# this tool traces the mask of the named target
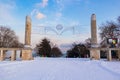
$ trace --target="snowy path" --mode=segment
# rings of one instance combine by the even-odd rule
[[[92,61],[84,59],[74,59],[56,58],[38,58],[32,61],[24,61],[8,62],[10,61],[4,62],[0,62],[0,80],[120,80],[120,62],[112,62],[96,61]],[[118,68],[114,70],[114,68]]]

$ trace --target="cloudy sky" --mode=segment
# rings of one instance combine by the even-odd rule
[[[19,40],[24,43],[25,22],[25,18],[27,14],[28,15],[31,16],[32,22],[32,45],[34,45],[44,37],[48,37],[50,40],[59,45],[67,44],[75,42],[82,42],[89,37],[90,37],[90,18],[92,13],[95,13],[97,17],[97,25],[98,27],[104,22],[108,20],[116,20],[117,17],[120,16],[120,0],[0,0],[0,25],[8,26],[12,28],[11,29],[15,30],[16,34],[19,36]]]

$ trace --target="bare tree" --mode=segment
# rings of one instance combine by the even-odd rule
[[[24,46],[24,44],[19,42],[20,41],[16,40],[13,42],[15,44],[12,44],[12,48],[23,48]]]
[[[118,20],[117,18],[119,25],[120,23],[120,17],[119,15]]]
[[[16,36],[15,32],[9,28],[5,26],[0,26],[0,47],[4,47],[4,48],[11,48],[11,47],[20,47],[19,45],[21,44],[18,40],[18,37]],[[22,47],[22,46],[21,47]]]
[[[85,46],[88,48],[92,47],[91,46],[91,38],[87,38],[85,41]]]
[[[100,35],[101,39],[108,38],[116,38],[120,37],[120,16],[118,17],[116,22],[111,21],[107,21],[107,22],[101,25],[99,29],[100,29]]]
[[[109,46],[111,47],[115,47],[120,46],[120,45],[119,41],[118,44],[117,41],[119,38],[120,40],[120,16],[118,17],[116,22],[111,21],[107,21],[107,22],[101,25],[99,29],[100,29],[100,30],[101,44],[100,42],[102,48],[103,47],[108,47],[108,42],[109,38],[113,38],[115,40],[116,38],[116,41],[115,43],[110,43]],[[116,46],[116,42],[117,43],[117,44]]]
[[[117,37],[119,33],[118,30],[119,28],[116,23],[115,23],[111,21],[112,22],[106,22],[106,24],[102,24],[99,29],[100,29],[100,35],[101,39],[108,38],[113,38]]]

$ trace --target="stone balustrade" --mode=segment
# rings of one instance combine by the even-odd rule
[[[110,61],[112,60],[112,56],[111,52],[112,50],[116,50],[118,55],[118,59],[120,60],[120,48],[89,48],[90,52],[90,58],[93,59],[93,58],[97,60],[101,59],[100,58],[100,51],[102,50],[107,51],[107,60]]]
[[[6,55],[6,51],[11,51],[11,58],[10,56],[11,60],[12,61],[16,60],[16,54],[17,50],[20,50],[21,56],[22,54],[21,59],[24,60],[32,60],[33,59],[32,54],[32,49],[28,48],[29,49],[23,48],[0,48],[0,61],[6,60],[5,59]]]

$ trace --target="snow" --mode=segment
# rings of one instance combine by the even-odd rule
[[[92,60],[79,58],[40,58],[38,57],[33,60],[29,61],[1,61],[0,64],[0,80],[120,80],[120,61],[115,61],[111,62],[105,61]]]

